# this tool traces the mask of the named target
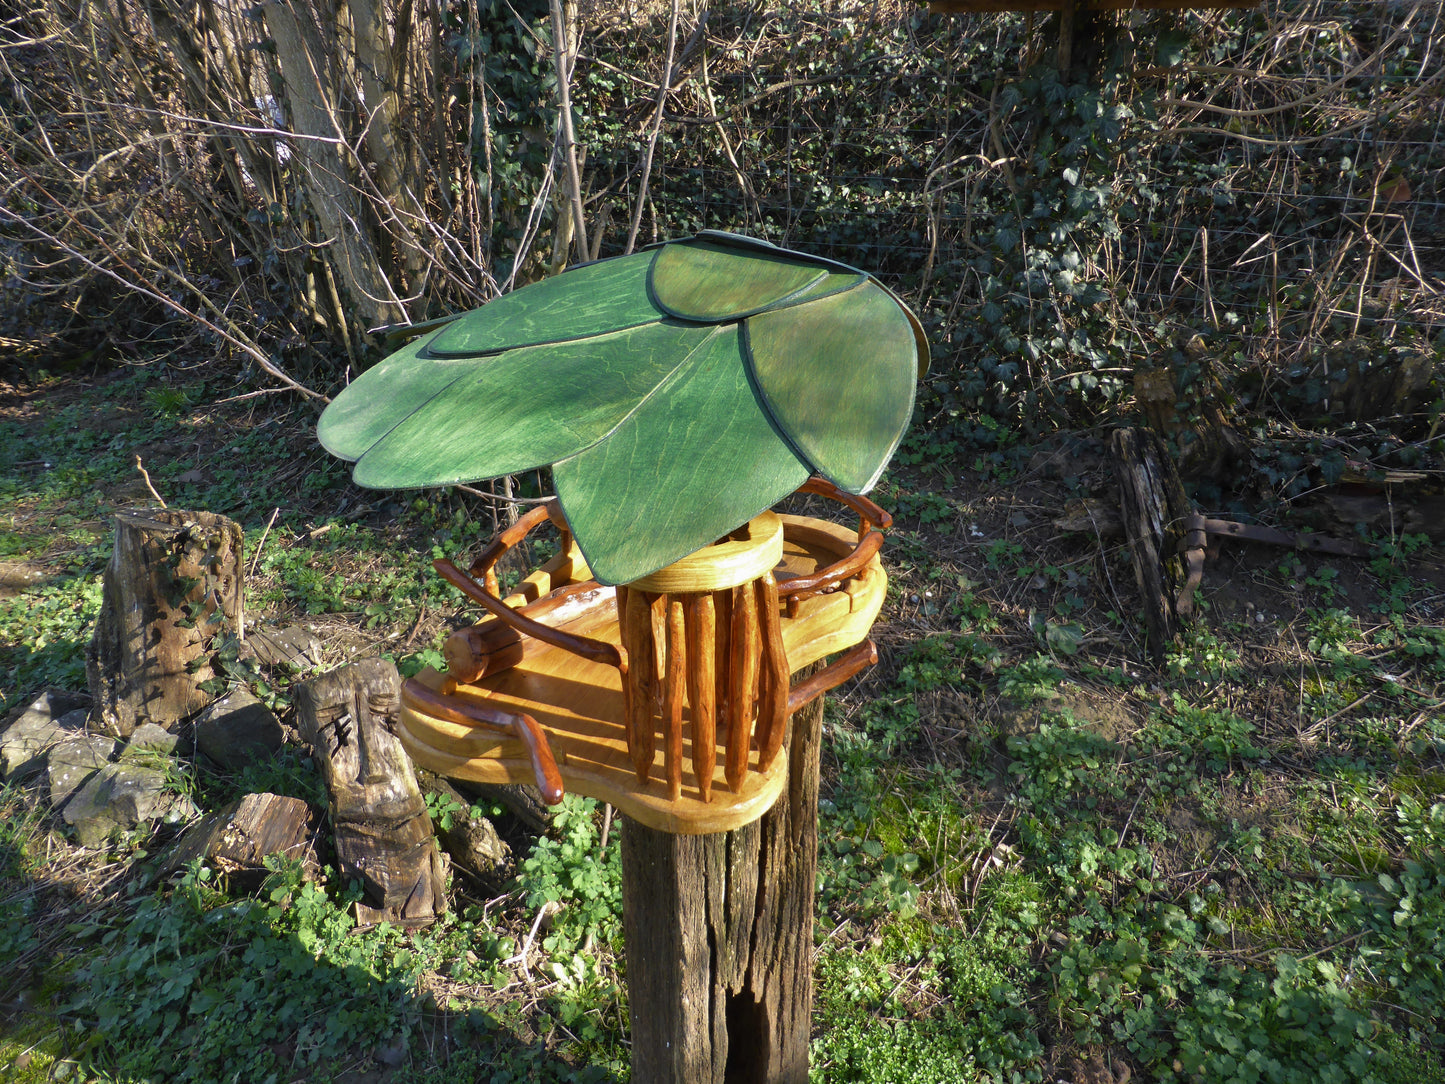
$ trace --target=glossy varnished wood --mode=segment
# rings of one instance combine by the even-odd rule
[[[746,758],[730,783],[722,748],[711,749],[712,773],[707,772],[706,724],[695,718],[694,705],[705,698],[689,689],[679,719],[679,751],[693,771],[682,771],[676,801],[664,750],[655,739],[667,675],[666,649],[672,624],[664,607],[661,622],[664,656],[660,673],[654,651],[639,645],[631,667],[648,658],[646,691],[625,711],[620,671],[545,644],[534,649],[514,668],[484,677],[477,686],[461,685],[454,695],[500,711],[532,716],[547,734],[565,789],[608,801],[639,822],[661,831],[689,834],[729,831],[758,818],[777,798],[787,776],[787,757],[775,754],[765,770],[756,749],[743,742]],[[525,745],[517,740],[436,716],[404,700],[398,735],[413,758],[424,767],[450,777],[493,783],[534,781],[534,763]],[[865,639],[885,597],[886,577],[876,555],[853,577],[836,590],[802,599],[796,617],[783,616],[781,603],[774,603],[788,671],[794,672]],[[783,515],[783,553],[774,575],[781,584],[840,560],[858,544],[855,530],[820,520]],[[622,595],[629,618],[619,623],[616,592],[600,591],[592,609],[568,622],[568,632],[603,642],[631,644],[632,631],[652,626],[655,595],[624,587]],[[757,629],[759,617],[755,586],[712,593],[714,660],[730,657],[732,637],[719,632],[735,623]],[[714,719],[731,719],[733,697],[757,697],[758,675],[755,665],[750,681],[752,689],[718,695],[725,667],[714,665]],[[444,676],[427,670],[417,680],[440,690]],[[781,746],[785,737],[775,723],[764,744]],[[628,725],[638,728],[634,745],[640,766],[629,752]],[[687,607],[682,612],[682,651],[688,653]],[[705,635],[705,619],[699,618],[695,639]],[[703,796],[701,779],[708,778],[710,801]]]

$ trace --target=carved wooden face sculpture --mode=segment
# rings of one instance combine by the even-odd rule
[[[315,679],[297,693],[307,701],[299,715],[303,728],[315,732],[306,734],[318,756],[320,769],[331,793],[345,798],[336,802],[337,815],[342,818],[351,807],[365,809],[372,818],[381,813],[411,815],[420,798],[400,782],[411,775],[396,768],[407,759],[395,733],[400,708],[399,679],[393,664],[381,659],[368,659]]]

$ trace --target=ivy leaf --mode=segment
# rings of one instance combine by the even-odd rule
[[[761,512],[817,472],[849,492],[868,492],[892,456],[912,412],[915,382],[927,367],[928,348],[916,318],[880,283],[854,268],[731,234],[710,232],[627,256],[584,266],[518,290],[428,332],[363,374],[331,402],[318,423],[318,439],[331,453],[354,462],[356,483],[373,488],[410,488],[467,482],[551,465],[563,512],[595,576],[604,583],[630,582],[701,548]]]
[[[1189,36],[1186,32],[1178,30],[1166,30],[1159,34],[1156,46],[1156,61],[1159,65],[1169,67],[1175,66],[1183,62],[1189,43]]]

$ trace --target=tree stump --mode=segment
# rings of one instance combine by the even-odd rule
[[[117,516],[113,554],[105,572],[101,610],[86,656],[88,684],[93,698],[90,726],[105,733],[126,739],[143,722],[152,722],[168,729],[206,705],[212,698],[200,686],[214,676],[207,657],[210,640],[225,628],[239,628],[242,617],[242,529],[229,518],[208,512],[159,510]]]
[[[625,818],[622,838],[623,910],[632,1040],[632,1079],[653,1084],[722,1084],[726,1082],[807,1082],[812,998],[812,936],[817,848],[817,811],[822,705],[821,696],[791,716],[788,739],[789,773],[786,789],[763,819],[731,832],[693,836],[662,833]]]
[[[431,821],[411,763],[394,733],[400,703],[400,678],[393,663],[375,657],[329,672],[297,687],[295,697],[299,730],[312,747],[329,796],[339,871],[343,877],[360,879],[366,898],[356,906],[362,925],[385,921],[412,929],[428,925],[446,911],[445,871]]]
[[[1188,577],[1178,546],[1186,533],[1186,525],[1194,511],[1167,449],[1160,437],[1149,429],[1116,429],[1111,440],[1111,452],[1120,494],[1120,512],[1144,609],[1150,657],[1156,666],[1163,662],[1166,647],[1180,630],[1180,615],[1175,602]]]

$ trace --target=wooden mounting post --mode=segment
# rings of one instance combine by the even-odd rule
[[[817,849],[817,811],[822,705],[821,695],[791,716],[788,735],[789,775],[784,791],[764,818],[733,831],[708,835],[673,835],[625,819],[622,838],[623,902],[632,1044],[632,1079],[656,1084],[807,1083],[812,997],[813,919]],[[796,685],[812,668],[794,676]]]

